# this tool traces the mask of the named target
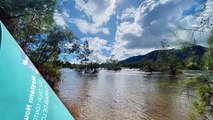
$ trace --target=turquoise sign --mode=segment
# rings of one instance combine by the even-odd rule
[[[59,99],[43,78],[25,54],[18,45],[14,39],[4,26],[0,20],[0,80],[0,120],[74,120],[74,119]]]

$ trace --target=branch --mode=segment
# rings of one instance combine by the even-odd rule
[[[0,17],[0,19],[10,19],[19,18],[23,16],[25,16],[25,14],[19,14],[21,15],[7,17]]]
[[[42,66],[46,61],[47,63],[47,61],[51,56],[52,58],[52,55],[57,51],[56,50],[52,51],[49,55],[49,57],[46,57],[44,61],[42,61],[42,64],[41,62]]]

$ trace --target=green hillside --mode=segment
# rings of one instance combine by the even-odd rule
[[[143,67],[148,65],[148,64],[155,67],[160,67],[159,64],[165,64],[163,60],[161,59],[162,55],[168,54],[166,55],[172,55],[176,60],[178,68],[183,69],[202,69],[203,67],[203,63],[202,63],[204,55],[206,51],[206,48],[202,46],[198,45],[195,46],[182,48],[183,49],[176,49],[160,50],[156,50],[151,52],[144,55],[134,56],[121,61],[119,62],[121,63],[123,67],[136,68],[143,68]],[[156,71],[158,70],[154,70],[152,71]]]

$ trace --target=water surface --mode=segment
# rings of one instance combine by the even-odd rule
[[[179,80],[186,79],[187,75],[175,76],[163,75],[155,73],[156,74],[151,74],[132,69],[124,69],[121,71],[116,72],[112,71],[102,70],[96,75],[85,75],[77,73],[73,70],[69,69],[62,69],[63,81],[59,85],[59,92],[58,94],[72,112],[74,116],[77,120],[142,120],[140,119],[149,120],[187,120],[189,114],[191,110],[191,101],[188,96],[184,92],[180,92],[180,88],[176,86]]]

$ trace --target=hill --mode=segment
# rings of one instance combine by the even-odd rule
[[[124,60],[120,61],[121,64],[125,67],[132,66],[130,67],[135,67],[137,68],[141,62],[150,61],[150,60],[152,61],[156,61],[159,55],[161,54],[165,54],[166,52],[173,55],[179,60],[184,62],[191,58],[192,56],[196,56],[197,58],[197,60],[201,60],[203,57],[206,51],[206,48],[202,46],[198,45],[195,45],[197,46],[188,47],[180,49],[176,49],[160,50],[156,50],[151,52],[144,55],[141,55],[130,57]]]

